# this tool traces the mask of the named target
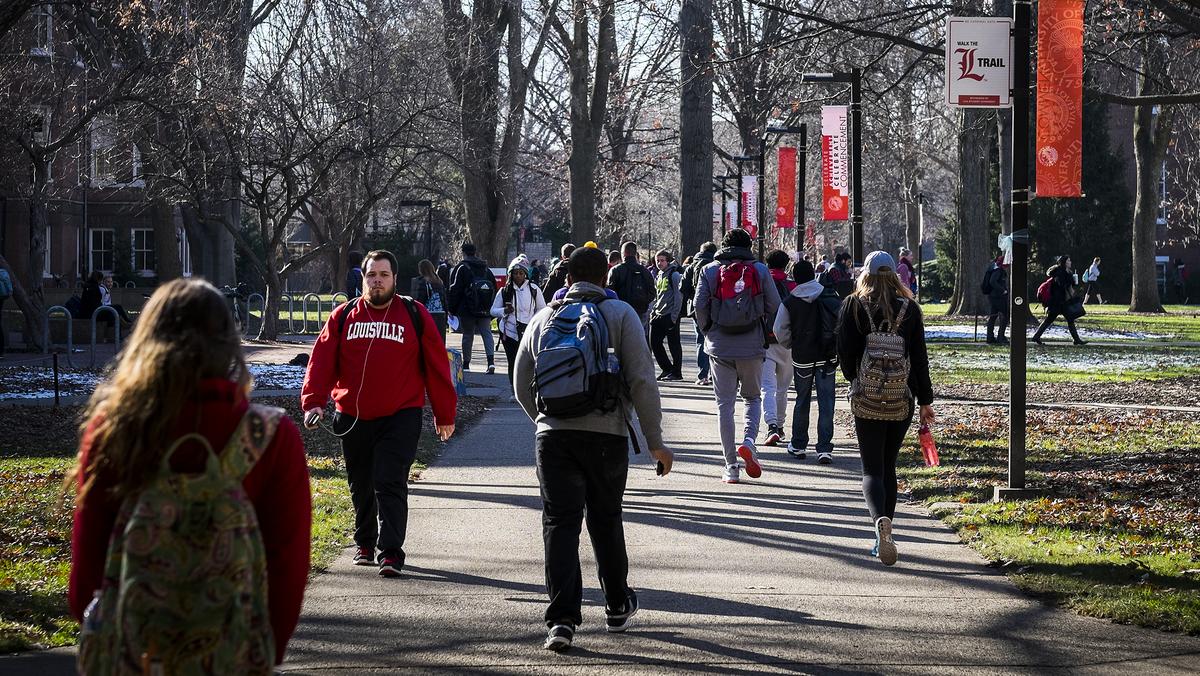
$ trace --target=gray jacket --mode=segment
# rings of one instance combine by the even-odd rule
[[[764,358],[766,353],[766,332],[769,324],[777,314],[780,303],[778,292],[766,265],[756,261],[748,248],[727,248],[718,251],[715,261],[701,269],[695,300],[695,316],[698,327],[709,326],[712,297],[716,290],[712,285],[718,275],[719,267],[725,263],[730,263],[736,260],[753,261],[759,277],[759,283],[765,296],[765,313],[763,329],[737,334],[727,334],[716,325],[710,326],[705,334],[705,352],[713,357],[729,360]]]
[[[682,276],[678,268],[672,267],[666,272],[659,270],[655,273],[656,296],[651,313],[652,317],[670,316],[675,321],[679,321],[683,303],[680,288]]]
[[[537,432],[553,430],[575,430],[596,432],[627,437],[629,433],[627,422],[635,411],[644,438],[651,449],[663,448],[661,403],[658,386],[653,376],[655,367],[639,315],[626,302],[610,299],[597,305],[607,324],[610,345],[618,359],[628,392],[623,407],[608,414],[597,412],[577,418],[552,418],[539,413],[531,387],[534,376],[535,355],[540,351],[542,333],[555,309],[553,304],[534,315],[519,346],[514,363],[514,389],[516,398],[524,411],[535,423]],[[584,282],[570,286],[565,301],[606,298],[603,288]]]

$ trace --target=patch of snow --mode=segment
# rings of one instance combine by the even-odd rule
[[[1079,327],[1080,337],[1084,339],[1111,340],[1162,340],[1171,336],[1139,332],[1112,331]],[[973,340],[977,334],[974,325],[925,326],[926,339],[949,340]],[[1070,334],[1065,324],[1055,323],[1043,334],[1043,338],[1070,340]],[[986,338],[986,326],[982,317],[977,333],[980,343]],[[1027,335],[1032,337],[1034,330],[1030,329]]]
[[[53,372],[50,368],[40,367],[11,367],[0,369],[0,400],[49,399],[54,398],[53,381]],[[264,390],[297,390],[302,387],[305,371],[303,366],[252,363],[247,365],[253,378],[255,389]],[[60,396],[90,396],[100,381],[101,375],[99,371],[82,370],[78,371],[60,370],[59,377]]]

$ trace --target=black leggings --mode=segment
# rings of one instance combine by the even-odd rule
[[[513,384],[515,359],[519,344],[519,340],[510,337],[501,330],[501,341],[507,360],[507,371],[511,389]]]
[[[912,420],[912,411],[905,421],[886,421],[855,418],[855,426],[862,463],[862,489],[873,522],[883,516],[894,518],[897,495],[896,464],[899,451]]]

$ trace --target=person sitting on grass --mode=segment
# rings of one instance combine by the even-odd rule
[[[77,463],[68,480],[76,492],[68,600],[72,615],[82,623],[79,663],[81,673],[140,673],[157,665],[165,673],[269,674],[283,659],[301,609],[310,557],[311,496],[306,458],[296,425],[279,409],[248,403],[251,382],[232,315],[221,293],[209,283],[194,279],[176,279],[159,287],[148,302],[111,375],[94,391],[85,414]]]

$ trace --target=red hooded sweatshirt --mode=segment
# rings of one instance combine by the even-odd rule
[[[372,308],[363,298],[343,304],[334,310],[312,350],[301,395],[301,403],[304,410],[325,406],[331,395],[339,412],[366,420],[382,418],[407,408],[422,408],[428,395],[437,425],[454,424],[458,397],[450,374],[446,349],[434,320],[422,304],[413,301],[424,326],[419,346],[409,311],[398,296],[386,309]]]

